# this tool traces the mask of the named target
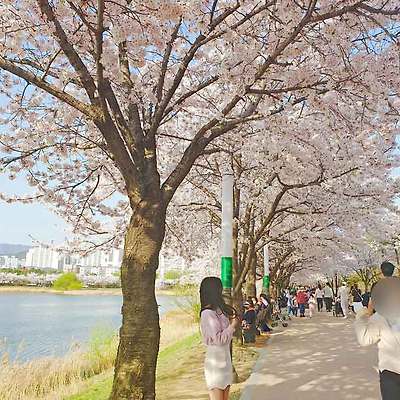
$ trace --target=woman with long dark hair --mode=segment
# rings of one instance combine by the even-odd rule
[[[210,400],[228,400],[230,387],[233,380],[233,371],[231,358],[230,347],[233,335],[239,323],[235,309],[225,303],[223,297],[223,289],[221,279],[214,277],[207,277],[202,282],[200,288],[201,314],[201,330],[203,341],[207,348],[204,368],[207,387],[208,387]]]

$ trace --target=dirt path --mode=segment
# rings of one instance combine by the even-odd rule
[[[298,319],[290,324],[289,328],[273,335],[267,347],[263,350],[252,375],[246,383],[241,400],[281,400],[285,399],[296,400],[380,400],[378,376],[374,368],[377,364],[377,352],[376,347],[361,348],[356,341],[353,329],[353,320],[344,320],[323,312],[312,319]]]
[[[190,349],[186,349],[185,354],[179,354],[175,363],[171,365],[167,372],[163,373],[157,381],[159,396],[160,400],[207,400],[208,398],[204,377],[203,364],[204,366],[205,348],[201,343],[197,343]],[[250,375],[254,363],[261,349],[265,347],[267,337],[259,337],[255,346],[234,347],[234,362],[239,377],[241,381],[245,381]],[[238,399],[240,395],[238,392],[242,389],[244,382],[232,386],[232,399]]]

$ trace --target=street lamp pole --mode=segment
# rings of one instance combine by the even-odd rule
[[[221,249],[222,253],[221,260],[221,278],[224,292],[224,296],[230,305],[232,302],[233,266],[233,173],[225,173],[222,177],[222,213],[221,240],[222,244]]]
[[[223,293],[226,303],[232,306],[233,304],[232,294],[233,278],[233,178],[234,180],[233,173],[225,173],[222,177],[222,213],[221,236],[221,279],[223,287]],[[233,376],[234,383],[239,382],[239,377],[233,364]],[[230,346],[231,360],[233,355],[232,341]]]

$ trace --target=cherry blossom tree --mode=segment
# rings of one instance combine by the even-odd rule
[[[176,192],[196,161],[203,156],[219,150],[213,143],[238,128],[256,123],[264,124],[267,140],[277,132],[270,118],[289,113],[294,106],[317,109],[323,96],[328,96],[330,108],[346,117],[346,109],[338,108],[338,97],[357,105],[357,117],[350,119],[349,125],[363,125],[365,114],[374,113],[376,122],[398,115],[397,57],[399,6],[396,0],[298,0],[245,1],[173,0],[160,1],[112,0],[3,0],[0,5],[0,81],[5,128],[1,132],[2,169],[12,178],[19,173],[25,174],[35,193],[25,197],[2,199],[25,201],[39,200],[50,204],[75,227],[75,231],[93,245],[116,243],[123,238],[125,246],[122,268],[123,317],[111,399],[154,399],[156,362],[159,344],[159,320],[154,288],[159,253],[164,237],[167,210]],[[330,135],[336,135],[335,127],[326,127]]]
[[[186,180],[191,199],[185,204],[175,204],[176,227],[187,224],[188,214],[196,213],[197,222],[188,223],[194,227],[190,235],[191,239],[183,247],[195,251],[189,242],[195,243],[196,248],[203,247],[194,239],[195,235],[204,243],[215,241],[218,236],[220,202],[221,158],[225,157],[230,162],[236,178],[235,191],[235,244],[236,253],[234,295],[238,295],[237,304],[241,301],[242,284],[246,281],[246,294],[255,297],[256,265],[262,266],[262,248],[267,245],[275,247],[284,260],[291,255],[299,256],[299,248],[306,253],[312,242],[332,240],[346,232],[348,241],[352,243],[351,231],[357,239],[359,225],[372,227],[374,236],[388,237],[388,231],[382,229],[382,212],[390,213],[394,207],[393,199],[398,190],[398,180],[392,176],[392,168],[397,166],[400,160],[396,149],[396,129],[391,129],[383,142],[378,142],[375,132],[396,126],[392,121],[385,121],[378,127],[375,122],[367,130],[365,121],[363,130],[351,141],[347,140],[354,131],[346,126],[350,118],[345,121],[328,112],[318,115],[315,110],[298,109],[288,121],[280,117],[276,134],[263,143],[265,132],[253,130],[246,141],[224,139],[224,156],[209,156],[197,162]],[[272,284],[279,275],[287,282],[288,277],[281,274],[288,271],[292,273],[305,263],[293,262],[291,267],[285,270],[279,267],[286,264],[277,256],[276,275],[273,267],[271,274]],[[335,126],[337,134],[333,136],[321,135],[327,126]],[[246,130],[242,135],[249,136]]]

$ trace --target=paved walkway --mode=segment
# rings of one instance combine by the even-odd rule
[[[301,319],[297,318],[291,322],[289,327],[273,335],[267,346],[262,352],[254,371],[246,384],[241,400],[380,400],[378,376],[376,371],[377,359],[377,352],[376,347],[361,348],[356,341],[353,329],[353,320],[344,320],[323,312],[312,319]]]

